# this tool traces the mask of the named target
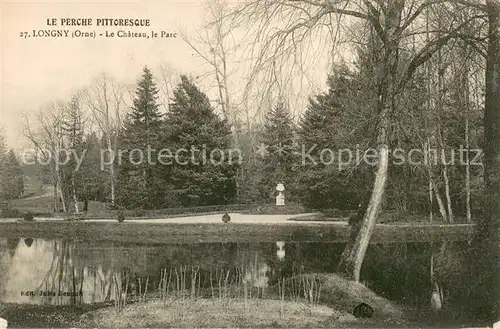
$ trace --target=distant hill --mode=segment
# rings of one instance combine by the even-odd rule
[[[51,177],[47,167],[39,164],[33,165],[24,165],[22,168],[24,175],[24,193],[22,197],[11,202],[11,207],[21,212],[48,213],[53,212],[53,190],[51,182]]]

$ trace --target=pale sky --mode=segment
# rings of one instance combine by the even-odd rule
[[[201,28],[207,19],[204,0],[124,1],[90,2],[65,0],[53,1],[32,1],[28,2],[0,0],[1,16],[1,64],[0,126],[6,128],[7,145],[18,150],[30,145],[22,135],[24,120],[23,113],[34,113],[51,102],[60,100],[68,101],[74,92],[89,85],[93,78],[104,72],[124,83],[134,84],[140,76],[144,65],[150,66],[155,76],[155,69],[164,63],[179,73],[196,76],[207,71],[207,66],[180,37],[163,39],[123,38],[105,38],[98,36],[94,39],[21,37],[22,31],[32,35],[33,31],[53,29],[73,31],[77,29],[99,33],[122,30],[151,33],[153,31],[179,32],[180,28],[185,28],[189,37],[194,31],[203,32]],[[151,27],[109,27],[95,26],[98,18],[127,18],[150,19]],[[314,58],[307,69],[315,77],[314,88],[325,82],[328,64]],[[62,18],[92,18],[93,26],[60,26]],[[239,81],[235,82],[231,92],[237,93],[242,91],[234,89],[244,86],[245,78],[239,66],[236,71]],[[304,97],[300,96],[304,101],[299,107],[303,109],[310,89],[300,90],[305,93]],[[47,19],[57,18],[58,26],[47,26]],[[206,92],[212,86],[203,85],[199,86]]]
[[[37,110],[47,103],[60,99],[68,99],[72,93],[90,83],[93,77],[104,72],[125,82],[133,83],[141,75],[144,64],[152,68],[162,63],[168,63],[181,73],[194,74],[201,69],[202,64],[180,37],[167,39],[119,38],[110,39],[96,38],[92,39],[56,38],[20,38],[20,32],[25,31],[31,34],[33,30],[59,29],[77,29],[103,32],[107,29],[117,31],[117,27],[99,27],[47,26],[47,18],[57,18],[59,24],[61,18],[92,18],[94,25],[97,18],[142,18],[150,20],[152,26],[145,28],[136,28],[126,27],[122,30],[176,32],[180,26],[192,27],[203,23],[203,5],[201,1],[171,1],[103,2],[99,3],[70,1],[60,2],[29,2],[9,1],[1,3],[1,36],[2,44],[1,53],[2,63],[1,68],[0,125],[6,128],[7,142],[10,147],[17,148],[22,140],[21,130],[24,120],[21,113]]]

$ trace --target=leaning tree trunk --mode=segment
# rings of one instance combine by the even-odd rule
[[[488,201],[486,208],[486,217],[480,222],[481,230],[486,236],[496,233],[494,229],[498,229],[500,213],[500,109],[500,2],[493,0],[487,0],[489,21],[488,44],[485,81],[486,88],[485,93],[484,132],[484,154],[485,184]]]
[[[444,222],[448,222],[448,219],[446,210],[444,206],[444,204],[437,188],[435,185],[433,185],[436,198],[438,205],[439,210],[441,215]]]
[[[378,167],[375,176],[375,180],[369,202],[362,222],[359,228],[359,231],[354,242],[348,243],[342,255],[338,268],[339,273],[349,279],[359,282],[361,267],[379,214],[382,207],[382,202],[388,176],[389,157],[388,136],[388,130],[390,126],[390,115],[394,105],[395,89],[398,63],[399,29],[404,2],[399,0],[388,1],[385,16],[384,29],[376,28],[378,34],[384,46],[384,53],[381,68],[378,73],[378,103],[377,105],[378,111],[377,143],[379,152],[378,157]]]
[[[380,146],[379,162],[371,197],[362,223],[352,247],[347,247],[342,256],[338,271],[344,275],[349,279],[359,282],[362,263],[372,234],[375,227],[376,221],[381,208],[388,172],[389,153],[387,143]]]

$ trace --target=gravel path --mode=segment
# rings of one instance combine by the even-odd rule
[[[310,214],[284,215],[259,215],[253,214],[229,213],[231,219],[230,223],[238,224],[239,223],[245,224],[252,223],[272,224],[281,223],[299,223],[295,221],[289,221],[288,219],[300,216],[308,215]],[[127,222],[144,223],[187,223],[191,224],[196,223],[222,223],[222,213],[220,214],[216,214],[184,217],[166,218],[140,219],[126,219]],[[113,219],[89,219],[88,221],[109,221],[113,222],[117,220]],[[305,223],[326,223],[323,221],[309,221]]]

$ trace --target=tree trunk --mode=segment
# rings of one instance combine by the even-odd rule
[[[437,116],[436,120],[437,124],[437,132],[438,141],[441,152],[441,161],[443,165],[443,169],[442,173],[444,181],[445,189],[445,195],[447,207],[447,217],[449,223],[453,222],[453,216],[451,199],[450,192],[448,172],[445,153],[446,149],[446,141],[443,137],[442,131],[441,120],[443,112],[444,102],[444,78],[446,66],[444,66],[440,47],[438,51],[438,60],[437,67],[438,71],[437,76],[438,76],[437,85]],[[436,195],[438,199],[439,197],[438,192],[436,189]]]
[[[496,233],[494,229],[498,229],[500,213],[500,109],[500,2],[493,0],[487,0],[489,24],[485,82],[486,87],[485,94],[484,135],[484,154],[485,184],[487,196],[486,215],[484,219],[480,223],[482,234],[489,236]]]
[[[58,203],[59,197],[58,192],[57,181],[54,176],[53,188],[54,202],[54,213],[58,213]]]
[[[375,176],[375,180],[367,209],[354,243],[348,243],[343,253],[337,271],[348,279],[359,282],[361,266],[380,212],[388,175],[389,156],[388,137],[388,130],[390,126],[390,115],[393,108],[399,58],[398,53],[400,38],[399,29],[401,22],[401,16],[405,1],[399,0],[392,0],[387,2],[383,11],[385,16],[382,21],[377,17],[372,17],[373,20],[384,25],[383,29],[375,28],[384,47],[384,53],[377,79],[378,110],[377,141],[379,153],[378,158],[378,167]]]
[[[228,120],[228,114],[226,110],[226,100],[224,99],[223,92],[223,87],[219,73],[219,70],[217,64],[217,60],[216,53],[215,49],[211,49],[213,55],[213,59],[215,74],[217,85],[218,87],[219,97],[221,105],[223,116],[225,120]]]
[[[453,223],[454,221],[453,217],[452,204],[450,193],[449,181],[447,165],[445,163],[443,170],[443,175],[445,186],[445,193],[447,204],[448,218],[448,222]]]
[[[115,194],[114,175],[114,158],[113,161],[111,161],[109,166],[110,180],[111,203],[113,206],[115,203]],[[107,137],[108,150],[109,149],[113,149],[114,152],[113,156],[117,155],[116,154],[116,147],[112,148],[111,139],[108,132]]]
[[[466,172],[465,182],[466,188],[466,216],[467,222],[471,222],[471,211],[470,198],[471,194],[470,179],[470,174],[469,153],[469,138],[468,133],[469,129],[468,120],[467,118],[465,121],[465,134],[466,152],[466,156],[465,158],[466,162],[465,166]]]
[[[78,199],[77,196],[75,182],[75,176],[74,178],[75,173],[74,171],[71,178],[73,199],[75,211],[77,213],[79,213]]]
[[[472,242],[473,247],[468,260],[474,277],[477,282],[477,288],[470,292],[470,298],[483,301],[478,305],[471,305],[471,314],[480,313],[488,321],[497,322],[500,310],[500,283],[498,279],[500,274],[500,256],[498,251],[500,230],[500,117],[500,2],[496,0],[486,0],[485,12],[488,17],[488,28],[486,58],[485,84],[484,133],[484,175],[485,191],[483,204],[484,214],[478,217],[476,234]]]
[[[55,168],[55,190],[56,200],[60,199],[62,207],[63,212],[67,212],[67,209],[64,196],[62,190],[60,172],[58,165],[56,163]],[[56,159],[57,162],[60,159]]]
[[[439,192],[433,178],[432,168],[430,164],[431,163],[427,164],[427,168],[429,176],[429,191],[430,213],[430,220],[432,223],[432,214],[433,208],[432,210],[433,200],[433,195],[435,195],[437,201],[438,207],[439,210],[444,222],[448,222],[447,217],[446,210],[444,206],[443,202],[439,194]],[[430,150],[430,144],[429,142],[428,146],[427,150]]]
[[[58,184],[58,191],[57,191],[59,196],[61,200],[62,208],[63,212],[67,212],[67,208],[66,206],[64,194],[63,195],[62,189],[60,184]]]
[[[352,248],[347,247],[342,256],[338,271],[344,275],[349,279],[359,282],[362,263],[372,234],[382,205],[382,200],[388,175],[389,150],[387,144],[380,146],[379,162],[371,197],[362,223]]]
[[[448,222],[448,219],[445,207],[441,197],[440,197],[438,189],[437,189],[434,184],[434,190],[440,213],[442,217],[444,222]]]
[[[489,296],[483,297],[485,305],[493,308],[493,320],[497,321],[500,310],[500,283],[498,279],[500,274],[500,262],[498,249],[500,232],[500,106],[500,2],[496,0],[486,0],[489,24],[488,29],[488,42],[486,63],[485,88],[484,133],[484,169],[486,201],[483,206],[485,210],[484,214],[478,223],[479,228],[476,242],[479,247],[479,252],[485,260],[477,266],[478,273],[483,277],[489,273],[489,277],[482,280],[481,291],[490,291]]]
[[[433,221],[433,184],[431,179],[429,179],[429,218],[431,224]]]
[[[464,91],[464,97],[460,98],[463,103],[463,110],[465,113],[465,147],[467,151],[465,153],[465,183],[466,201],[465,199],[466,207],[466,218],[467,222],[471,223],[471,213],[470,198],[471,194],[470,179],[469,148],[470,147],[469,140],[469,133],[470,91],[469,77],[470,73],[468,58],[468,52],[469,50],[467,44],[463,48],[463,52],[462,56],[463,60],[463,71],[461,74],[462,87]],[[462,153],[460,157],[462,160]]]

